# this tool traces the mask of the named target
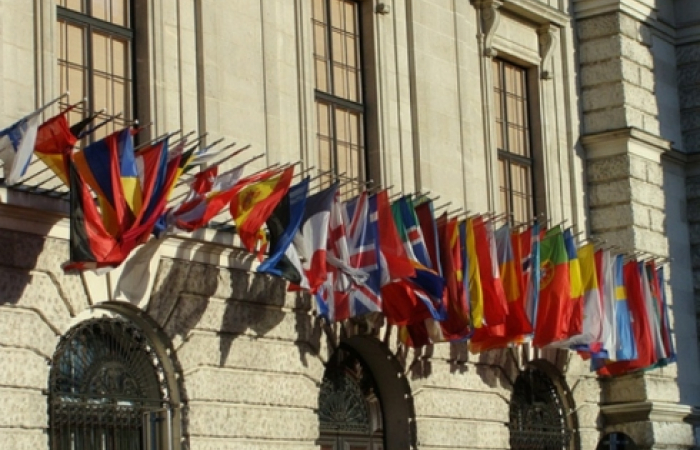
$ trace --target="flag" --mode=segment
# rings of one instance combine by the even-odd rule
[[[665,275],[664,267],[662,266],[656,270],[659,288],[659,297],[662,303],[663,321],[663,335],[667,358],[667,363],[675,362],[677,358],[670,325],[669,310],[666,294]]]
[[[616,309],[617,305],[615,290],[614,261],[608,250],[598,250],[595,254],[596,267],[599,285],[599,290],[601,301],[601,316],[602,322],[600,344],[600,349],[590,348],[593,357],[615,361],[617,357]]]
[[[442,276],[440,253],[440,246],[438,232],[434,215],[433,202],[428,198],[414,206],[415,213],[421,232],[423,236],[426,250],[431,264],[426,266],[433,269]]]
[[[598,374],[602,376],[612,376],[624,374],[649,367],[654,363],[653,344],[650,334],[649,322],[644,303],[644,296],[639,267],[637,261],[630,261],[622,265],[623,278],[631,320],[632,336],[636,350],[636,356],[628,360],[623,360],[618,356],[618,361],[604,365],[598,369]]]
[[[570,227],[563,232],[566,249],[569,262],[569,280],[571,292],[570,297],[572,303],[571,308],[571,318],[568,333],[569,337],[581,334],[583,331],[583,294],[584,292],[581,277],[581,270],[576,247]]]
[[[236,230],[244,246],[251,252],[255,251],[260,229],[289,188],[293,175],[293,165],[279,172],[271,172],[264,178],[251,183],[240,189],[230,202],[230,213],[236,225]]]
[[[462,263],[459,228],[456,218],[448,219],[446,213],[437,221],[439,244],[438,253],[440,257],[440,264],[443,269],[443,274],[446,284],[446,294],[444,298],[446,310],[446,320],[439,322],[444,339],[448,341],[460,341],[470,335],[471,327],[468,303],[463,281],[464,276]]]
[[[481,327],[476,327],[471,339],[470,351],[478,352],[482,342],[494,337],[505,337],[506,330],[505,326],[507,313],[507,301],[502,282],[500,278],[494,234],[490,223],[486,223],[481,216],[474,219],[473,228],[477,262],[479,269],[480,280],[483,293],[483,322]]]
[[[347,263],[354,272],[346,273],[350,278],[350,285],[346,292],[335,292],[333,309],[335,321],[370,313],[381,311],[382,305],[380,290],[381,286],[381,275],[379,263],[379,252],[377,222],[378,218],[376,196],[369,197],[367,193],[363,192],[357,197],[344,203],[343,212],[343,222],[346,226],[345,231],[345,241],[347,245],[348,257]],[[339,267],[338,270],[345,271],[345,267]]]
[[[165,209],[167,197],[164,193],[169,191],[168,186],[174,182],[176,162],[170,165],[165,180],[165,188],[158,198],[153,197],[152,184],[147,184],[146,199],[153,206],[151,215],[146,215],[146,209],[142,208],[135,218],[128,223],[121,223],[116,232],[111,232],[104,224],[105,210],[99,210],[88,187],[73,158],[69,165],[71,200],[71,209],[70,262],[64,266],[64,271],[91,269],[107,267],[115,267],[122,263],[133,249],[145,242],[152,231],[154,225]],[[116,186],[115,192],[119,193],[119,173],[118,166],[109,186]],[[149,170],[159,170],[159,166],[150,166]],[[148,174],[146,179],[155,179],[154,175]],[[119,195],[114,198],[119,202]]]
[[[130,129],[126,128],[115,132],[102,139],[91,144],[81,151],[74,153],[73,162],[85,183],[94,191],[100,204],[101,216],[106,229],[113,236],[132,225],[134,216],[130,209],[129,200],[133,206],[133,198],[135,194],[133,187],[137,180],[132,137]],[[123,182],[121,172],[126,167],[126,178],[135,178]],[[134,165],[129,167],[129,161]]]
[[[624,277],[624,257],[621,255],[616,255],[614,262],[615,303],[616,316],[616,320],[615,324],[617,344],[616,355],[617,360],[631,360],[637,358],[637,350],[632,329],[632,320]]]
[[[380,250],[381,284],[385,285],[394,280],[415,276],[415,269],[404,247],[394,220],[386,191],[380,191],[373,197],[376,206],[378,237]]]
[[[4,130],[0,131],[0,159],[3,163],[5,182],[8,185],[17,184],[25,173],[30,162],[36,140],[37,132],[40,122],[39,113],[35,113],[21,120]]]
[[[432,266],[423,235],[418,222],[413,205],[410,199],[404,196],[400,198],[392,204],[392,211],[399,235],[403,243],[409,258],[427,268],[432,268]]]
[[[77,124],[73,127],[69,127],[66,110],[43,123],[38,129],[34,150],[34,152],[41,161],[60,178],[67,187],[70,183],[69,178],[69,161],[73,148],[78,140],[78,136],[83,129],[93,118],[90,117]]]
[[[602,328],[602,317],[600,293],[595,258],[595,249],[593,244],[588,243],[577,250],[577,264],[580,276],[579,280],[583,293],[583,308],[582,331],[566,340],[553,344],[558,347],[576,346],[576,350],[590,351],[599,351]],[[573,286],[575,282],[575,275],[571,275],[572,296],[577,292]],[[576,270],[569,260],[569,269]],[[569,256],[573,255],[569,250]]]
[[[529,320],[534,331],[536,327],[538,304],[539,303],[541,270],[541,253],[540,230],[539,224],[536,220],[529,229],[520,234],[521,252],[523,264],[523,276],[526,289],[525,300],[525,309]]]
[[[197,173],[194,180],[187,198],[168,213],[169,217],[168,221],[172,223],[179,229],[191,232],[204,226],[226,206],[237,193],[236,188],[241,179],[244,166],[239,166],[219,175],[217,165],[207,170]]]
[[[466,224],[466,240],[467,262],[469,278],[469,289],[470,307],[472,318],[472,326],[476,329],[480,328],[486,325],[484,317],[484,296],[481,281],[480,271],[476,246],[474,231],[474,219],[468,218]]]
[[[331,208],[338,189],[338,183],[334,183],[327,188],[307,198],[305,209],[301,224],[293,240],[293,244],[302,261],[302,266],[309,284],[309,292],[315,293],[327,277],[326,252],[329,230],[329,225]]]
[[[561,228],[555,227],[547,232],[541,244],[541,259],[540,266],[541,274],[539,302],[537,308],[536,325],[534,332],[533,344],[539,348],[568,337],[568,333],[571,316],[571,308],[568,259]]]
[[[640,262],[638,265],[642,287],[643,296],[646,315],[649,323],[649,331],[652,348],[653,366],[665,365],[666,353],[662,331],[662,317],[661,304],[658,298],[657,293],[652,287],[654,270],[646,263]]]
[[[298,254],[292,244],[293,239],[301,224],[307,199],[309,184],[310,179],[306,177],[299,183],[291,187],[273,211],[266,223],[269,232],[270,248],[268,258],[258,266],[257,271],[263,273],[268,273],[285,279],[308,290],[308,283],[304,274]]]

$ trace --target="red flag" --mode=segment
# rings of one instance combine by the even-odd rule
[[[407,254],[402,241],[396,228],[389,202],[387,191],[381,191],[376,194],[378,221],[379,245],[382,258],[382,286],[393,280],[415,276],[415,270]]]
[[[258,232],[287,192],[291,183],[293,175],[293,165],[280,172],[270,172],[265,178],[251,183],[239,190],[230,203],[230,212],[236,224],[236,230],[244,246],[251,252],[255,250],[258,239]]]
[[[464,275],[462,263],[458,224],[456,218],[448,219],[446,213],[439,218],[437,223],[441,264],[446,284],[444,300],[447,312],[447,319],[440,323],[444,339],[448,341],[461,340],[468,336],[471,330],[470,316],[465,287],[463,280]]]
[[[504,336],[506,331],[505,326],[507,311],[507,302],[502,282],[498,273],[497,261],[494,261],[491,247],[493,236],[486,227],[482,217],[476,217],[473,224],[474,235],[478,260],[480,278],[484,302],[483,308],[484,326],[475,329],[471,342],[476,343],[483,341],[489,337]]]
[[[542,347],[553,342],[559,341],[568,337],[569,325],[571,317],[572,305],[570,298],[571,291],[569,283],[569,269],[567,253],[560,226],[548,231],[541,244],[541,258],[540,267],[541,273],[540,292],[533,343],[536,347]]]
[[[69,160],[72,149],[77,141],[77,137],[72,133],[67,121],[66,112],[57,115],[45,122],[38,128],[34,151],[38,158],[42,160],[66,185],[69,185]]]
[[[438,242],[438,233],[434,216],[433,206],[431,200],[428,200],[416,205],[414,209],[424,240],[425,244],[430,260],[431,268],[442,276],[439,253],[440,249]]]

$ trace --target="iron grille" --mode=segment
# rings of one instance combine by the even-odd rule
[[[80,324],[63,337],[53,358],[50,376],[50,394],[49,398],[51,450],[142,450],[143,416],[145,412],[161,409],[168,406],[169,397],[162,366],[154,350],[140,330],[130,323],[116,319],[97,319]]]
[[[514,387],[510,405],[510,444],[512,450],[570,450],[574,431],[567,419],[566,408],[554,382],[546,373],[536,367],[531,367],[520,373],[516,380]]]

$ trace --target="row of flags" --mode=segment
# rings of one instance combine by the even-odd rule
[[[664,269],[651,261],[635,261],[588,243],[577,247],[572,231],[559,225],[546,230],[536,220],[521,232],[488,216],[452,217],[446,212],[437,217],[432,200],[424,195],[402,195],[392,201],[386,191],[362,192],[352,199],[342,200],[338,182],[312,193],[309,176],[295,183],[294,165],[272,166],[244,177],[244,169],[254,158],[224,172],[218,163],[192,174],[187,194],[175,202],[170,196],[184,174],[213,160],[209,148],[187,147],[185,139],[173,140],[171,134],[139,148],[133,145],[138,128],[124,128],[78,151],[75,146],[91,120],[69,126],[65,111],[42,123],[33,114],[0,133],[0,152],[7,185],[19,182],[34,153],[71,189],[71,257],[63,270],[81,270],[117,267],[138,246],[151,238],[161,238],[173,230],[193,231],[205,226],[227,207],[243,246],[262,260],[256,271],[287,279],[291,290],[306,291],[315,297],[319,314],[332,323],[371,313],[382,313],[389,323],[399,327],[402,342],[415,348],[439,342],[468,341],[472,353],[529,343],[539,348],[567,348],[580,353],[600,375],[611,376],[660,366],[676,361],[666,303]]]

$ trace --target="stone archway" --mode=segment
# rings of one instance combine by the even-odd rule
[[[93,309],[93,316],[74,325],[61,339],[52,358],[49,379],[49,426],[50,446],[51,450],[120,448],[138,450],[151,448],[169,443],[169,448],[180,450],[180,388],[171,356],[172,350],[155,324],[143,313],[130,305],[105,303]]]
[[[415,417],[409,385],[398,362],[386,346],[370,336],[354,336],[342,341],[327,364],[319,398],[320,447],[324,450],[393,450],[415,448]]]
[[[510,449],[521,450],[537,448],[543,450],[580,450],[580,443],[576,411],[572,395],[563,377],[555,366],[544,360],[536,360],[528,363],[515,380],[510,403]]]

